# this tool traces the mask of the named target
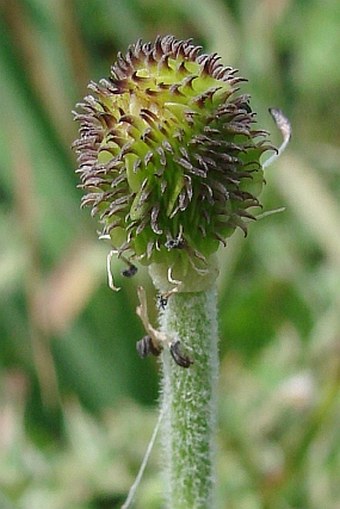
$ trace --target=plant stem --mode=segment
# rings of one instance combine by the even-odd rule
[[[161,329],[170,338],[180,340],[181,350],[195,362],[187,369],[176,364],[168,350],[164,351],[162,355],[163,373],[162,392],[164,464],[165,468],[168,509],[213,509],[215,502],[214,492],[215,476],[214,458],[215,454],[216,398],[216,389],[218,374],[217,321],[216,288],[204,292],[194,293],[179,293],[171,296],[165,309],[161,316]]]

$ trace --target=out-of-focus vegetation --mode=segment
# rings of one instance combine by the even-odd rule
[[[120,263],[112,267],[123,290],[115,295],[106,285],[105,263],[108,246],[96,238],[96,222],[79,209],[81,192],[76,189],[75,162],[70,146],[77,133],[70,112],[86,92],[87,81],[106,76],[116,53],[140,37],[149,41],[159,34],[172,33],[180,38],[192,37],[207,50],[221,53],[224,63],[237,67],[250,81],[243,89],[251,93],[260,126],[273,131],[273,142],[279,141],[266,108],[273,106],[282,108],[291,120],[294,136],[288,152],[268,172],[263,200],[267,209],[286,206],[285,212],[267,217],[253,225],[246,240],[238,233],[221,252],[220,301],[221,370],[218,451],[219,500],[221,509],[339,509],[340,505],[340,164],[340,2],[336,0],[82,0],[1,0],[0,5],[0,293],[0,507],[4,509],[103,509],[120,507],[137,470],[157,418],[158,368],[154,359],[141,361],[135,353],[135,343],[144,333],[135,313],[137,284],[146,285],[152,300],[154,293],[143,270],[134,280],[120,280]],[[157,444],[137,497],[135,509],[159,509],[162,505]]]

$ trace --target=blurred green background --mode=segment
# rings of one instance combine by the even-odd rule
[[[105,265],[109,247],[96,238],[96,222],[90,219],[88,210],[79,210],[81,191],[76,188],[75,159],[70,147],[77,134],[71,111],[86,92],[87,81],[107,76],[116,54],[140,37],[150,41],[158,34],[172,33],[179,38],[191,37],[208,52],[217,51],[226,65],[236,66],[249,81],[242,89],[251,94],[260,127],[270,129],[275,144],[280,138],[267,111],[272,106],[281,108],[290,118],[294,130],[291,145],[279,162],[267,170],[267,185],[262,196],[266,210],[283,206],[286,210],[253,224],[246,239],[238,232],[220,253],[221,274],[219,279],[221,375],[219,390],[218,491],[220,509],[340,509],[340,172],[340,0],[65,0],[0,0],[0,380],[0,509],[111,509],[120,507],[135,476],[157,418],[159,368],[155,359],[139,360],[134,344],[145,334],[135,312],[137,283],[147,287],[153,309],[156,296],[143,270],[132,280],[121,280],[121,264],[113,261],[113,270],[122,289],[117,295],[107,287]],[[160,447],[157,443],[136,499],[135,509],[158,509],[162,507],[162,482],[159,472]]]

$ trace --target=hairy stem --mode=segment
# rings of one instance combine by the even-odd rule
[[[195,293],[181,293],[172,295],[161,317],[161,329],[170,338],[179,340],[181,351],[193,360],[193,364],[187,369],[177,365],[168,350],[162,353],[163,374],[162,392],[163,418],[163,439],[168,509],[211,509],[215,507],[214,493],[215,473],[214,468],[216,409],[216,385],[218,373],[217,326],[216,289]]]

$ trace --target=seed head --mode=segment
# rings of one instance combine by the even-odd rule
[[[182,280],[189,271],[204,272],[208,259],[237,227],[247,232],[247,221],[254,218],[249,209],[259,206],[258,196],[263,184],[263,174],[259,157],[271,147],[266,140],[266,132],[254,129],[255,116],[249,104],[249,96],[238,94],[238,84],[244,80],[236,75],[236,70],[222,65],[217,54],[201,54],[201,47],[194,45],[191,40],[180,41],[171,36],[157,37],[154,43],[137,43],[129,47],[125,56],[119,54],[108,78],[88,85],[93,94],[85,97],[75,118],[80,122],[80,137],[74,144],[78,157],[81,186],[86,192],[81,204],[92,206],[92,215],[98,215],[103,235],[109,236],[116,251],[147,265],[158,264],[174,269],[174,278]]]

